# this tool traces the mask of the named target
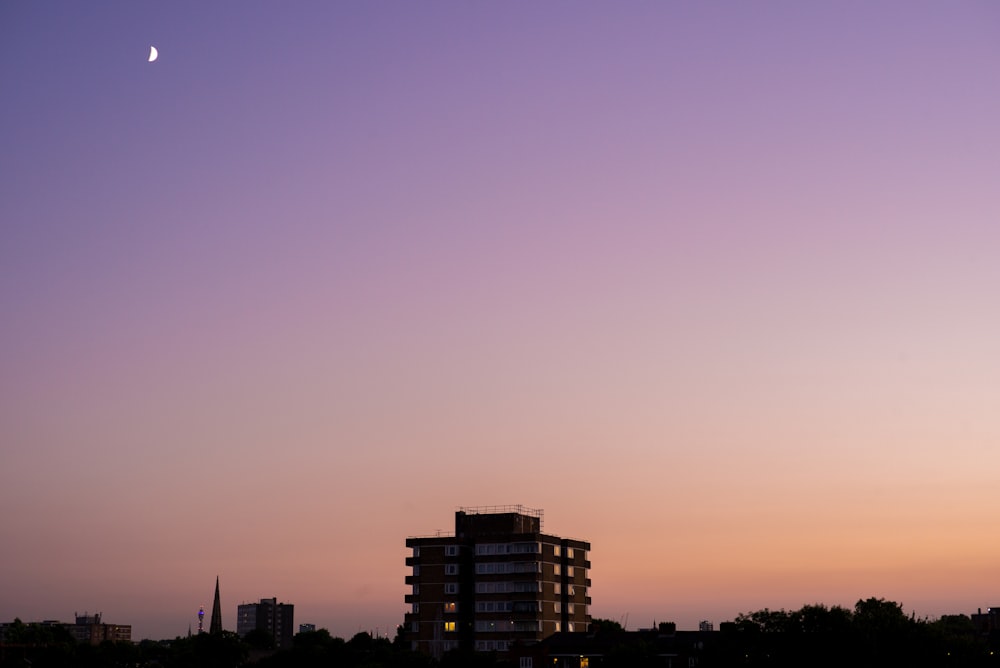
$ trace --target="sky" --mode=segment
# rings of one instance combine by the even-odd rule
[[[545,532],[590,541],[592,614],[641,627],[672,620],[685,630],[754,610],[884,597],[925,618],[1000,604],[995,556],[1000,552],[1000,308],[1000,6],[991,2],[388,2],[13,2],[0,5],[0,619],[61,620],[86,611],[133,628],[133,639],[185,635],[220,578],[224,626],[234,630],[237,604],[271,596],[295,605],[295,618],[346,638],[361,630],[391,634],[404,615],[406,537],[452,530],[457,507],[514,504],[545,510]]]

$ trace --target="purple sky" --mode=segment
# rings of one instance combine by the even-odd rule
[[[546,510],[546,530],[591,541],[593,614],[640,626],[671,619],[685,629],[747,611],[886,596],[923,616],[969,612],[998,600],[1000,462],[1000,9],[994,2],[493,3],[12,2],[0,5],[0,620],[71,619],[73,611],[102,611],[107,622],[132,624],[135,638],[183,635],[221,576],[225,626],[235,628],[235,604],[272,596],[296,604],[296,618],[345,636],[402,622],[407,535],[450,529],[456,505],[522,504]]]

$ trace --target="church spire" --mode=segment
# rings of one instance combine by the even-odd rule
[[[214,634],[222,632],[222,623],[220,597],[219,584],[219,577],[217,576],[212,614],[210,624],[210,633]]]

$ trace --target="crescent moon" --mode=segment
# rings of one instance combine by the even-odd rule
[[[158,52],[155,46],[151,46],[149,55],[148,62],[152,62],[156,60],[158,56]]]

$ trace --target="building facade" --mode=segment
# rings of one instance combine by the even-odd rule
[[[86,614],[82,615],[75,614],[75,624],[67,626],[77,642],[98,645],[105,641],[118,642],[131,642],[131,625],[109,624],[102,622],[100,613],[90,615]]]
[[[266,632],[274,638],[276,648],[290,648],[293,642],[294,632],[293,618],[294,614],[294,605],[286,603],[278,603],[276,598],[261,599],[259,603],[246,603],[238,605],[237,624],[237,633],[242,638],[255,629],[260,629]]]
[[[407,538],[406,544],[412,551],[405,561],[412,570],[405,580],[411,591],[404,598],[410,609],[405,616],[404,632],[413,649],[438,657],[452,649],[506,652],[515,642],[538,641],[556,632],[586,632],[590,621],[589,542],[542,533],[543,511],[516,506],[461,508],[455,514],[455,534]]]

